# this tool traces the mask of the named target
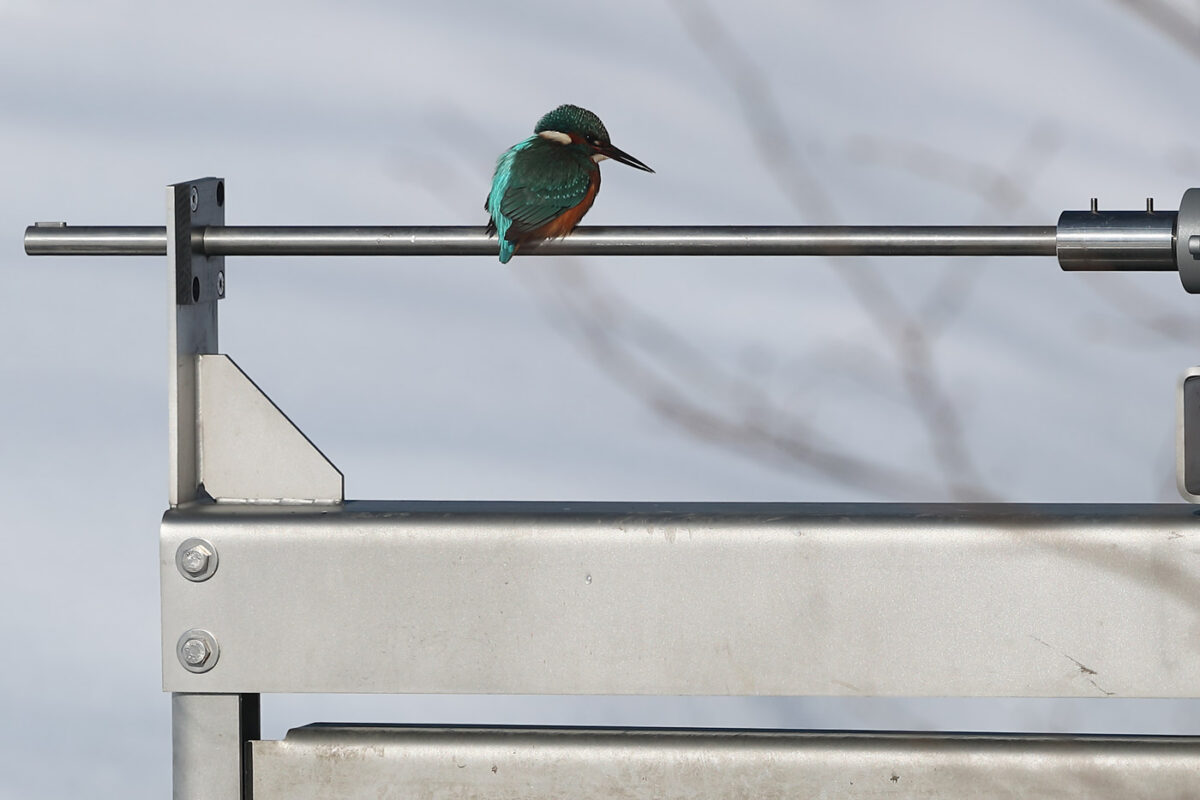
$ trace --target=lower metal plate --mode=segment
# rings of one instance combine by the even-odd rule
[[[291,731],[285,740],[251,742],[254,800],[323,798],[436,797],[481,797],[517,800],[706,798],[729,800],[768,798],[1018,798],[1182,798],[1195,796],[1200,768],[1200,739],[1124,739],[1093,737],[1006,736],[1002,737],[889,734],[738,733],[645,731],[436,729],[311,726]]]

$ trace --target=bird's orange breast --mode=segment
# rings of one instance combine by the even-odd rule
[[[597,168],[592,174],[587,192],[581,202],[575,206],[566,210],[561,214],[539,228],[529,233],[527,239],[536,239],[557,238],[565,236],[574,229],[593,204],[600,185],[600,172]]]

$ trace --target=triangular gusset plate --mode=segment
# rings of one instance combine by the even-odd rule
[[[219,501],[285,503],[341,503],[344,498],[344,476],[319,450],[226,354],[198,355],[198,408],[199,469],[201,482],[208,495]]]

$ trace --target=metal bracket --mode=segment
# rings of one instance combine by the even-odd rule
[[[217,302],[225,293],[224,257],[200,254],[192,246],[193,231],[207,225],[224,225],[224,180],[216,178],[205,178],[167,186],[167,255],[171,276],[169,294],[169,369],[168,392],[169,426],[169,502],[172,507],[195,499],[200,481],[196,422],[197,406],[197,355],[218,352]]]
[[[169,426],[170,472],[169,499],[172,507],[194,500],[204,492],[215,499],[249,502],[298,502],[337,503],[343,500],[343,475],[227,356],[218,355],[218,301],[224,297],[226,285],[224,256],[204,254],[198,240],[204,227],[224,225],[225,187],[221,178],[204,178],[167,187],[167,251],[170,273],[170,317]]]
[[[198,359],[200,481],[208,495],[219,501],[294,503],[339,503],[343,501],[344,476],[227,355],[200,355]]]

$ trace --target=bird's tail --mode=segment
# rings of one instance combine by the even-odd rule
[[[516,244],[501,236],[499,241],[500,245],[499,256],[499,262],[507,264],[515,253],[517,248]]]

